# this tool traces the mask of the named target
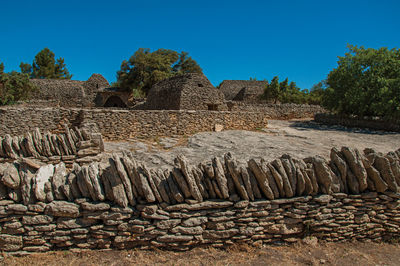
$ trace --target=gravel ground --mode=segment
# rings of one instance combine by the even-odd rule
[[[230,151],[239,161],[244,162],[251,158],[264,158],[268,160],[272,160],[286,153],[298,158],[303,158],[315,155],[320,155],[328,158],[330,149],[335,146],[339,148],[343,146],[348,146],[362,150],[368,147],[384,153],[400,148],[400,133],[367,130],[365,129],[347,128],[339,126],[330,126],[320,125],[312,121],[292,121],[270,120],[268,127],[259,131],[228,130],[220,132],[202,132],[186,138],[161,138],[154,141],[147,142],[136,140],[131,140],[124,142],[109,142],[105,144],[106,152],[113,152],[128,149],[134,152],[137,159],[144,162],[150,167],[165,167],[173,164],[173,159],[179,154],[184,154],[193,165],[205,160],[209,160],[216,155],[220,157]]]

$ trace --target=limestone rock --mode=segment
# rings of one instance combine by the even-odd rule
[[[163,202],[162,198],[154,181],[154,176],[150,170],[146,167],[143,164],[143,168],[145,175],[146,176],[151,189],[154,195],[154,196],[159,203]]]
[[[151,174],[153,177],[154,183],[158,190],[161,197],[164,202],[171,203],[167,190],[166,185],[166,181],[163,173],[160,169],[156,172],[152,172]]]
[[[173,174],[167,170],[165,170],[164,173],[164,175],[168,184],[168,186],[174,199],[179,203],[183,202],[184,200],[184,198],[173,178]]]
[[[182,191],[185,198],[189,198],[191,197],[191,193],[187,183],[182,173],[179,168],[174,167],[172,170],[172,174],[175,180],[181,191]]]
[[[146,172],[143,166],[139,166],[135,169],[135,173],[138,177],[140,183],[139,184],[140,190],[142,191],[147,202],[155,202],[156,200],[155,196],[152,189],[151,188],[146,175]]]
[[[348,166],[345,160],[342,155],[336,147],[332,148],[330,154],[330,158],[331,160],[338,169],[339,171],[339,176],[341,180],[344,187],[344,192],[348,193],[347,182],[347,176]]]
[[[124,186],[115,166],[114,162],[110,157],[109,162],[111,167],[110,168],[110,174],[108,175],[107,176],[111,186],[113,194],[113,198],[115,202],[119,205],[123,207],[127,207],[128,205],[128,199],[125,192]]]
[[[94,162],[89,165],[88,170],[89,177],[93,188],[96,199],[100,201],[104,201],[105,199],[104,189],[103,188],[101,184],[99,173],[99,164],[96,162]]]
[[[318,183],[321,189],[322,193],[326,194],[330,194],[333,192],[332,189],[332,182],[333,184],[331,171],[326,162],[325,159],[319,156],[314,156],[316,157],[312,157],[312,161],[315,171]]]
[[[242,178],[244,186],[250,200],[253,201],[254,201],[254,195],[251,181],[250,176],[246,168],[242,166],[239,167],[239,172]]]
[[[85,178],[84,173],[82,169],[78,164],[74,163],[73,166],[73,172],[75,173],[76,177],[76,181],[81,195],[86,198],[90,198],[90,193],[86,185],[87,181]]]
[[[215,180],[217,181],[219,189],[223,198],[225,199],[229,198],[228,182],[226,177],[224,173],[224,169],[222,164],[218,158],[216,157],[215,156],[212,160],[215,176]]]
[[[45,184],[46,182],[50,182],[52,177],[54,173],[54,167],[52,164],[48,164],[39,168],[34,179],[34,188],[35,196],[38,201],[45,202],[46,198]]]
[[[188,185],[190,192],[194,199],[200,202],[203,201],[203,196],[202,196],[198,187],[196,183],[196,181],[192,173],[192,169],[189,166],[186,158],[182,155],[178,155],[176,159],[180,166],[182,172]]]
[[[386,191],[388,187],[387,183],[383,180],[378,170],[377,170],[372,166],[370,162],[367,158],[363,157],[364,158],[363,161],[364,167],[366,168],[368,179],[372,180],[372,181],[377,192],[382,192]]]
[[[254,175],[254,176],[258,182],[258,184],[261,190],[265,196],[269,199],[274,199],[274,195],[269,185],[269,183],[266,174],[261,170],[261,166],[253,159],[250,159],[248,162],[248,166]]]
[[[204,200],[209,198],[209,196],[204,183],[204,178],[203,173],[200,167],[193,167],[192,169],[192,173],[195,179],[196,184]]]
[[[17,189],[20,185],[21,181],[21,179],[19,175],[18,170],[16,165],[12,163],[6,163],[6,166],[3,171],[3,175],[1,178],[1,182],[6,186],[13,189]]]
[[[367,189],[367,173],[363,165],[359,152],[351,148],[347,147],[342,147],[341,151],[344,156],[345,157],[350,169],[356,177],[359,183],[359,187],[360,191],[361,192]]]
[[[292,188],[288,177],[282,164],[281,160],[277,159],[276,159],[270,163],[272,164],[276,169],[281,177],[283,182],[283,186],[285,193],[286,197],[292,197],[294,196],[294,192]]]
[[[33,190],[33,181],[35,177],[35,171],[26,164],[21,164],[19,169],[19,173],[21,178],[21,194],[23,202],[25,205],[32,204],[35,202],[35,198]]]
[[[132,192],[134,197],[137,198],[144,193],[140,192],[142,191],[139,191],[139,182],[138,178],[135,174],[135,172],[134,170],[137,165],[136,166],[136,162],[132,161],[130,157],[131,157],[131,154],[126,152],[124,152],[122,158],[121,156],[121,160],[124,166],[125,166],[126,172],[130,180],[131,184]]]
[[[297,171],[293,161],[290,155],[286,154],[285,154],[280,159],[284,169],[288,178],[294,195],[298,194],[300,195],[303,193],[301,192],[297,192],[298,185],[297,182]],[[301,184],[300,187],[302,186]]]
[[[3,148],[5,152],[7,157],[14,159],[18,158],[18,156],[15,152],[12,146],[13,139],[12,138],[9,134],[6,134],[3,140]]]
[[[66,180],[67,172],[65,165],[62,161],[61,163],[56,165],[55,167],[54,174],[51,180],[52,187],[54,192],[54,196],[56,200],[64,200],[66,199],[61,187],[61,186],[65,184]]]
[[[5,234],[0,234],[0,250],[3,251],[9,252],[13,251],[17,251],[23,248],[23,243],[22,236],[16,236]]]
[[[249,196],[248,195],[243,181],[241,176],[239,166],[238,168],[237,162],[233,159],[231,154],[230,153],[226,154],[225,153],[224,159],[225,157],[225,163],[234,182],[236,188],[241,198],[245,200],[249,200]]]
[[[249,168],[246,168],[246,171],[249,176],[251,185],[251,188],[253,192],[255,200],[256,199],[261,199],[262,197],[262,195],[255,176]]]
[[[70,202],[62,201],[54,201],[50,203],[49,203],[45,209],[45,214],[46,214],[59,217],[68,217],[75,218],[79,216],[79,205]]]
[[[381,176],[388,186],[388,188],[392,191],[397,193],[400,192],[399,186],[398,186],[396,182],[395,177],[391,169],[390,163],[388,159],[383,156],[377,154],[373,165],[379,172]]]

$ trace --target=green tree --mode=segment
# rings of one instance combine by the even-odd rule
[[[4,72],[4,64],[0,62],[0,105],[12,104],[17,101],[29,99],[29,96],[38,89],[31,83],[27,74],[21,73],[14,71],[7,73]]]
[[[400,118],[400,49],[392,49],[384,48],[376,49],[360,47],[348,45],[349,50],[343,57],[339,57],[337,68],[333,69],[328,75],[327,83],[329,87],[325,91],[323,99],[324,106],[330,110],[339,113],[362,116],[379,116],[391,118]]]
[[[287,77],[284,81],[280,82],[279,87],[280,87],[280,91],[283,93],[287,91],[289,88],[288,83],[288,79]]]
[[[32,65],[22,62],[20,65],[21,72],[28,74],[31,78],[48,79],[71,79],[72,77],[65,65],[63,58],[55,59],[55,55],[49,48],[45,48],[36,55]]]
[[[266,85],[266,87],[264,91],[264,96],[263,98],[269,101],[274,101],[274,103],[276,103],[279,97],[280,91],[279,77],[277,76],[275,76],[271,81],[270,83]]]
[[[188,73],[201,73],[202,71],[200,67],[195,60],[188,56],[188,53],[184,52],[178,53],[176,51],[165,49],[159,49],[153,52],[152,52],[147,48],[139,48],[129,60],[124,60],[121,65],[121,69],[117,73],[117,85],[122,89],[133,91],[138,90],[147,94],[150,89],[155,83],[179,74]]]

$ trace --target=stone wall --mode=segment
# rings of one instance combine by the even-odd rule
[[[197,166],[189,165],[183,155],[175,159],[176,166],[170,170],[150,169],[135,159],[131,153],[125,152],[121,155],[114,154],[107,160],[67,170],[64,164],[37,166],[23,162],[0,164],[0,251],[32,252],[65,249],[154,247],[183,250],[198,246],[224,247],[234,243],[260,244],[275,242],[294,242],[303,237],[313,236],[330,241],[363,240],[380,240],[400,237],[400,150],[383,155],[367,148],[363,153],[344,146],[340,151],[332,148],[330,162],[318,156],[298,160],[286,155],[270,162],[249,160],[245,166],[227,153],[223,159],[214,158]]]
[[[62,161],[70,165],[74,162],[85,163],[100,159],[95,157],[105,150],[101,134],[94,132],[89,128],[77,128],[71,129],[64,125],[64,132],[59,134],[53,134],[49,132],[42,134],[38,128],[32,132],[27,132],[22,136],[12,136],[7,133],[4,137],[0,136],[0,163],[23,158],[33,158],[37,161],[51,163],[58,163]]]
[[[43,131],[49,131],[53,133],[62,132],[64,123],[70,127],[80,127],[84,121],[91,121],[97,125],[104,138],[108,140],[125,140],[133,137],[148,138],[160,136],[167,136],[191,134],[204,131],[213,131],[216,124],[222,125],[226,129],[238,129],[253,130],[267,126],[267,115],[263,113],[238,112],[200,111],[161,111],[96,109],[30,108],[2,107],[0,110],[0,136],[5,134],[16,135],[22,135],[26,132],[30,132],[35,130],[35,128],[39,128]]]
[[[321,113],[325,113],[326,111],[325,109],[318,105],[289,104],[277,104],[255,103],[247,103],[235,101],[229,101],[227,103],[229,111],[256,112],[262,112],[268,114],[269,118],[274,119],[288,119],[311,118],[316,114]]]
[[[348,127],[369,128],[375,130],[382,130],[389,131],[400,132],[400,121],[390,120],[377,119],[367,118],[363,118],[351,117],[342,115],[324,114],[323,113],[315,115],[314,120],[319,123],[323,124],[334,125],[340,125]]]

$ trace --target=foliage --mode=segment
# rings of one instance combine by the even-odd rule
[[[174,51],[166,49],[161,49],[151,52],[150,49],[144,48],[139,48],[129,60],[124,60],[121,65],[121,69],[117,73],[117,85],[122,89],[133,91],[138,90],[142,91],[146,94],[155,83],[179,74],[190,73],[201,73],[202,71],[200,67],[195,60],[194,60],[185,52],[178,53]]]
[[[9,73],[4,73],[4,65],[0,62],[0,105],[5,105],[15,103],[16,101],[28,99],[30,95],[38,89],[29,81],[29,76],[26,74],[13,71]]]
[[[349,115],[368,116],[378,116],[390,118],[400,118],[400,49],[390,49],[384,48],[376,49],[360,47],[349,45],[348,47],[349,51],[343,57],[339,57],[338,66],[329,73],[327,83],[329,85],[323,98],[323,103],[326,108],[335,112]]]
[[[317,105],[321,104],[322,96],[325,89],[323,81],[313,86],[310,92],[306,89],[302,90],[292,80],[289,84],[289,81],[287,77],[283,82],[279,82],[279,77],[276,75],[266,87],[262,98],[268,101],[272,101],[275,103],[278,101],[282,103],[310,104],[314,104]]]
[[[49,48],[45,48],[36,55],[32,65],[22,62],[20,65],[21,72],[27,74],[32,78],[47,79],[71,79],[72,75],[69,72],[64,62],[64,59],[60,57],[56,61],[55,55]]]

